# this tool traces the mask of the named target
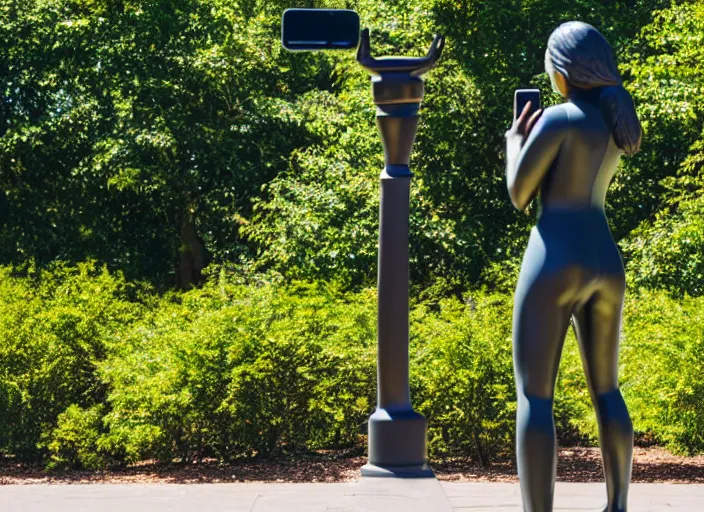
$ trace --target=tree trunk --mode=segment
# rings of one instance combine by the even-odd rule
[[[196,284],[200,282],[202,278],[202,271],[206,264],[206,259],[207,253],[203,242],[198,235],[193,217],[191,212],[187,211],[182,217],[180,231],[179,267],[177,276],[178,286],[182,289],[186,290],[191,288]]]

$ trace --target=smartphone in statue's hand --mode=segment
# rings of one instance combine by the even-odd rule
[[[530,101],[531,103],[530,109],[526,119],[530,119],[533,114],[540,109],[540,91],[537,89],[516,89],[514,96],[514,120],[518,118],[522,112],[526,104]]]

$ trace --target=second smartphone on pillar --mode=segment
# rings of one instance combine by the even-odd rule
[[[360,27],[360,20],[358,15],[354,10],[336,9],[316,9],[292,8],[285,11],[282,18],[282,43],[285,48],[292,51],[313,50],[338,50],[353,49],[357,47],[359,41]]]
[[[527,118],[529,120],[533,113],[540,109],[540,91],[537,89],[516,89],[514,96],[514,119],[518,118],[526,105],[530,100],[531,106]]]

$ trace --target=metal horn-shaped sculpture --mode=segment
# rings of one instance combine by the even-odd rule
[[[426,419],[411,406],[409,383],[409,200],[411,172],[409,166],[410,155],[418,125],[418,113],[424,90],[422,74],[433,68],[441,53],[444,43],[443,36],[436,36],[427,55],[420,58],[393,57],[373,58],[370,54],[369,29],[364,29],[356,59],[372,76],[372,91],[377,110],[377,123],[383,142],[386,164],[381,176],[381,190],[378,271],[378,384],[377,407],[369,420],[369,461],[362,469],[362,476],[432,477],[433,473],[427,464]]]
[[[444,44],[444,37],[440,35],[436,35],[426,56],[421,58],[403,57],[389,57],[375,58],[370,55],[370,34],[369,29],[364,29],[361,35],[360,43],[357,53],[357,61],[368,71],[374,75],[391,72],[396,73],[409,73],[413,76],[419,76],[427,72],[434,67],[441,54]]]

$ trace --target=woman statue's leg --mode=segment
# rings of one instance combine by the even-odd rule
[[[571,307],[558,305],[565,290],[560,288],[561,275],[552,279],[540,279],[530,284],[519,281],[514,304],[513,331],[513,352],[518,401],[516,442],[518,471],[525,512],[552,512],[554,485],[556,469],[556,439],[553,412],[554,387],[564,338],[569,325]]]
[[[607,281],[602,289],[598,292],[574,314],[575,330],[580,346],[586,376],[599,425],[599,436],[607,488],[608,503],[606,512],[625,512],[627,508],[627,496],[631,473],[633,444],[633,429],[627,408],[618,386],[618,351],[622,308],[625,285],[621,275]]]

